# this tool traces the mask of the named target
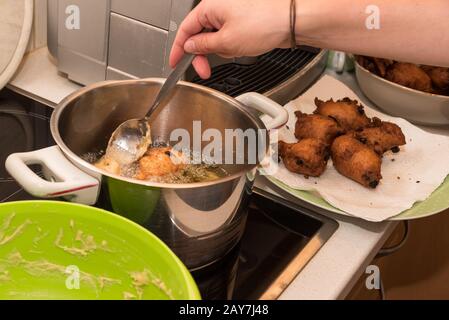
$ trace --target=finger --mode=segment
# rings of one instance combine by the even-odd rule
[[[185,42],[184,47],[184,51],[190,53],[201,55],[216,53],[223,51],[223,41],[221,41],[221,36],[225,30],[221,31],[197,34],[191,37]]]
[[[192,64],[195,69],[197,73],[202,79],[206,79],[210,78],[211,74],[211,68],[207,58],[205,56],[199,55],[194,60]]]
[[[191,11],[191,12],[184,20],[181,24],[179,28],[173,44],[172,49],[170,54],[169,63],[172,68],[174,68],[184,54],[184,45],[187,40],[192,36],[202,31],[206,27],[201,24],[199,17],[201,3]]]

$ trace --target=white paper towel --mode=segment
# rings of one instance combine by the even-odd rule
[[[400,153],[394,154],[390,151],[384,155],[382,166],[382,180],[378,187],[374,190],[366,188],[351,180],[339,174],[330,160],[326,171],[321,177],[306,179],[301,175],[289,172],[281,162],[273,177],[295,189],[313,191],[319,193],[327,202],[351,215],[371,221],[382,221],[399,214],[405,210],[411,208],[415,202],[422,201],[428,198],[441,184],[449,173],[449,137],[431,134],[422,130],[403,119],[391,117],[365,106],[365,110],[368,116],[395,123],[401,127],[406,138],[407,145],[402,147]],[[324,76],[302,96],[286,105],[290,117],[287,125],[279,130],[279,139],[286,142],[296,142],[294,131],[296,120],[294,112],[299,110],[305,113],[312,113],[315,109],[314,99],[317,97],[323,101],[332,98],[336,100],[347,97],[361,101],[356,94],[341,82],[329,76]]]

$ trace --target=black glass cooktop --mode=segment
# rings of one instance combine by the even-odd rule
[[[49,120],[53,109],[6,90],[0,91],[0,202],[24,200],[34,199],[29,195],[10,177],[5,168],[5,160],[11,154],[17,152],[23,152],[35,150],[49,146],[54,144],[49,127]],[[40,169],[37,167],[33,170],[38,173]]]
[[[338,227],[338,223],[334,221],[303,208],[299,209],[290,202],[261,190],[256,189],[251,197],[246,228],[240,245],[219,262],[202,270],[194,271],[193,275],[204,299],[235,299],[239,300],[270,299],[277,299],[284,290],[321,247],[332,235]]]
[[[247,226],[241,243],[225,257],[214,264],[193,273],[204,299],[275,299],[328,239],[338,227],[336,222],[305,209],[300,209],[289,202],[260,190],[253,194],[248,212]],[[0,202],[16,201],[33,199],[10,177],[4,166],[6,158],[12,153],[31,151],[54,145],[49,128],[49,121],[53,109],[6,90],[0,93]],[[39,174],[40,167],[33,167],[34,171]]]

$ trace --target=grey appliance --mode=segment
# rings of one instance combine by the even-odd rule
[[[75,82],[86,85],[105,80],[118,80],[167,76],[170,70],[168,63],[169,52],[179,25],[185,17],[195,6],[198,1],[193,0],[48,0],[48,49],[57,62],[59,71]],[[279,103],[285,103],[299,94],[322,73],[326,65],[327,51],[304,47],[296,50],[284,49],[277,49],[259,57],[246,57],[235,59],[226,59],[215,56],[210,57],[213,70],[213,77],[207,81],[199,79],[191,69],[183,79],[217,89],[232,96],[236,96],[244,92],[253,91],[265,94]]]

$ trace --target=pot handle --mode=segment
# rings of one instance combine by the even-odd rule
[[[64,197],[73,202],[89,205],[92,205],[96,203],[100,185],[98,180],[82,171],[72,164],[63,154],[57,145],[52,147],[30,152],[11,154],[6,161],[5,166],[10,175],[29,193],[35,197],[44,198],[51,198]],[[45,175],[48,180],[43,179],[28,167],[34,164],[42,165]]]
[[[236,97],[236,101],[237,100],[247,106],[257,110],[262,113],[273,118],[265,124],[268,130],[279,128],[286,124],[288,120],[288,112],[280,105],[274,101],[263,95],[255,92],[249,92]]]

